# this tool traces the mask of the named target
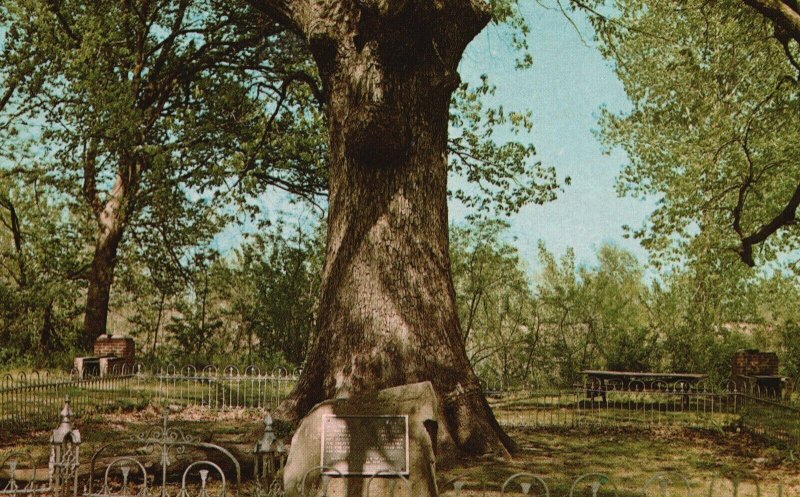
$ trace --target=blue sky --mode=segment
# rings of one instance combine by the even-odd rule
[[[585,19],[574,17],[584,39],[561,13],[527,2],[524,14],[531,28],[528,40],[534,61],[532,69],[520,70],[514,68],[514,54],[501,27],[490,26],[471,43],[459,69],[463,80],[476,83],[484,72],[497,87],[496,101],[509,109],[532,109],[534,128],[529,136],[520,139],[533,142],[542,163],[556,166],[559,177],[571,176],[572,182],[556,201],[543,206],[529,205],[509,219],[511,226],[510,233],[528,266],[535,269],[538,239],[544,240],[549,249],[559,255],[572,246],[580,263],[595,263],[595,251],[605,242],[611,242],[630,250],[644,263],[648,255],[637,241],[624,239],[622,225],[639,227],[654,208],[654,202],[618,197],[615,190],[615,179],[626,159],[624,152],[614,151],[609,155],[603,154],[603,148],[594,134],[600,109],[604,106],[615,112],[628,110],[630,104],[609,62],[603,59],[593,44],[592,31]],[[462,221],[466,211],[455,202],[451,202],[451,221]]]

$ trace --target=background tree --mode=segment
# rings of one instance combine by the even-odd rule
[[[649,322],[648,309],[651,294],[644,280],[643,269],[632,254],[612,245],[602,245],[597,253],[597,264],[578,266],[571,251],[558,259],[540,244],[539,257],[541,268],[536,281],[535,297],[539,302],[542,336],[541,354],[549,359],[542,358],[543,368],[538,373],[552,382],[568,385],[581,381],[579,371],[589,368],[641,371],[658,370],[659,346],[654,324]]]
[[[558,259],[540,242],[538,249],[540,268],[536,277],[536,296],[540,304],[546,348],[537,362],[541,363],[541,369],[536,372],[546,378],[548,382],[571,384],[579,379],[579,371],[587,367],[595,356],[594,344],[582,319],[582,291],[573,249],[569,249]]]
[[[499,220],[476,219],[467,225],[451,227],[450,234],[451,239],[450,254],[459,320],[462,325],[463,338],[470,361],[483,380],[504,385],[513,384],[530,377],[540,342],[541,322],[537,313],[537,303],[531,290],[530,280],[519,258],[518,251],[504,236],[509,224]]]
[[[621,115],[603,114],[601,138],[610,146],[622,147],[630,159],[619,180],[619,192],[635,196],[653,196],[661,199],[646,228],[633,232],[654,255],[654,262],[702,256],[704,250],[714,251],[723,259],[728,250],[749,266],[769,261],[798,247],[796,211],[800,201],[800,150],[794,137],[800,129],[797,70],[793,61],[798,45],[786,45],[776,36],[773,24],[741,2],[690,2],[679,5],[659,0],[626,0],[617,2],[618,16],[598,22],[602,53],[614,62],[616,71],[634,107]]]
[[[653,283],[647,316],[652,332],[658,339],[660,350],[658,363],[662,369],[683,372],[701,372],[709,375],[714,382],[729,379],[732,354],[738,349],[752,347],[763,348],[747,334],[751,322],[743,307],[750,296],[746,290],[746,268],[739,263],[731,264],[731,272],[720,271],[716,257],[711,256],[703,263],[695,263],[664,276],[663,281]]]
[[[239,4],[209,0],[165,0],[138,5],[122,2],[100,2],[85,10],[81,2],[9,1],[3,16],[8,26],[0,70],[5,87],[14,91],[16,118],[43,124],[45,132],[31,138],[47,149],[53,177],[62,182],[65,190],[84,203],[94,221],[93,254],[89,272],[83,342],[88,347],[106,328],[110,293],[119,250],[132,226],[152,227],[147,236],[160,238],[167,247],[193,240],[175,240],[166,220],[187,224],[181,232],[203,240],[218,227],[208,201],[227,186],[226,180],[235,174],[251,173],[259,185],[270,184],[310,195],[317,191],[320,175],[294,169],[296,162],[264,160],[275,133],[285,133],[287,125],[313,137],[306,118],[312,111],[286,119],[293,101],[309,99],[309,89],[294,93],[297,66],[292,66],[293,45],[281,44],[280,31],[265,23],[252,24]],[[37,66],[19,63],[25,59],[41,61]],[[284,56],[278,69],[269,64]]]
[[[225,322],[236,323],[236,341],[243,344],[249,362],[264,362],[275,365],[299,367],[305,358],[308,346],[313,337],[319,294],[319,281],[324,251],[324,231],[319,227],[312,231],[300,225],[290,226],[280,221],[273,227],[263,229],[242,246],[231,260],[223,260],[213,268],[220,298],[225,302]]]
[[[9,363],[42,357],[51,364],[63,358],[69,349],[63,346],[72,341],[77,331],[73,319],[81,313],[80,306],[76,304],[74,296],[83,286],[79,278],[84,270],[80,253],[81,232],[63,203],[53,194],[55,189],[35,175],[28,177],[14,177],[4,174],[0,178],[0,360]]]
[[[250,3],[306,41],[315,61],[324,91],[329,139],[329,200],[327,248],[321,286],[317,339],[310,352],[301,382],[283,405],[282,414],[296,420],[322,399],[428,379],[445,403],[445,420],[458,445],[467,452],[504,452],[512,445],[501,431],[481,393],[480,384],[469,363],[461,339],[450,272],[447,231],[448,121],[451,96],[460,84],[456,68],[466,46],[492,18],[490,7],[478,1],[454,0],[439,4],[415,1],[359,3],[254,0]],[[497,19],[509,18],[514,4],[497,3]],[[430,349],[438,351],[431,362]]]

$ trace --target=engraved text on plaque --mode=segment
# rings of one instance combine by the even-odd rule
[[[409,471],[408,444],[408,415],[347,416],[325,415],[323,419],[322,436],[321,465],[335,469],[345,475],[373,475],[380,472],[397,473],[407,475]],[[325,470],[329,474],[337,474],[333,471]]]

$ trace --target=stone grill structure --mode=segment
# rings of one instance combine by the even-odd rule
[[[755,389],[773,396],[780,397],[782,393],[784,378],[779,375],[779,360],[777,354],[773,352],[762,352],[756,349],[743,349],[736,352],[733,356],[731,370],[732,377],[738,389],[743,390],[751,390]]]
[[[732,374],[736,376],[778,376],[779,362],[777,354],[773,352],[764,352],[754,349],[744,349],[736,352],[733,358],[732,365]]]
[[[93,376],[102,376],[132,371],[135,364],[135,344],[133,338],[103,335],[95,341],[93,348],[93,357],[75,357],[74,366],[80,377]]]

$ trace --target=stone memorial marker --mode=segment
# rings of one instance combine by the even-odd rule
[[[422,382],[387,389],[353,398],[328,400],[319,404],[303,419],[293,435],[288,459],[282,476],[287,497],[372,497],[437,497],[438,493],[435,477],[437,458],[454,454],[455,445],[442,420],[442,409],[430,383]]]
[[[408,415],[380,415],[376,416],[360,415],[343,416],[331,415],[324,415],[322,419],[322,442],[320,466],[332,468],[336,470],[325,470],[325,474],[336,474],[336,471],[344,475],[371,475],[391,473],[409,475],[408,432]]]

